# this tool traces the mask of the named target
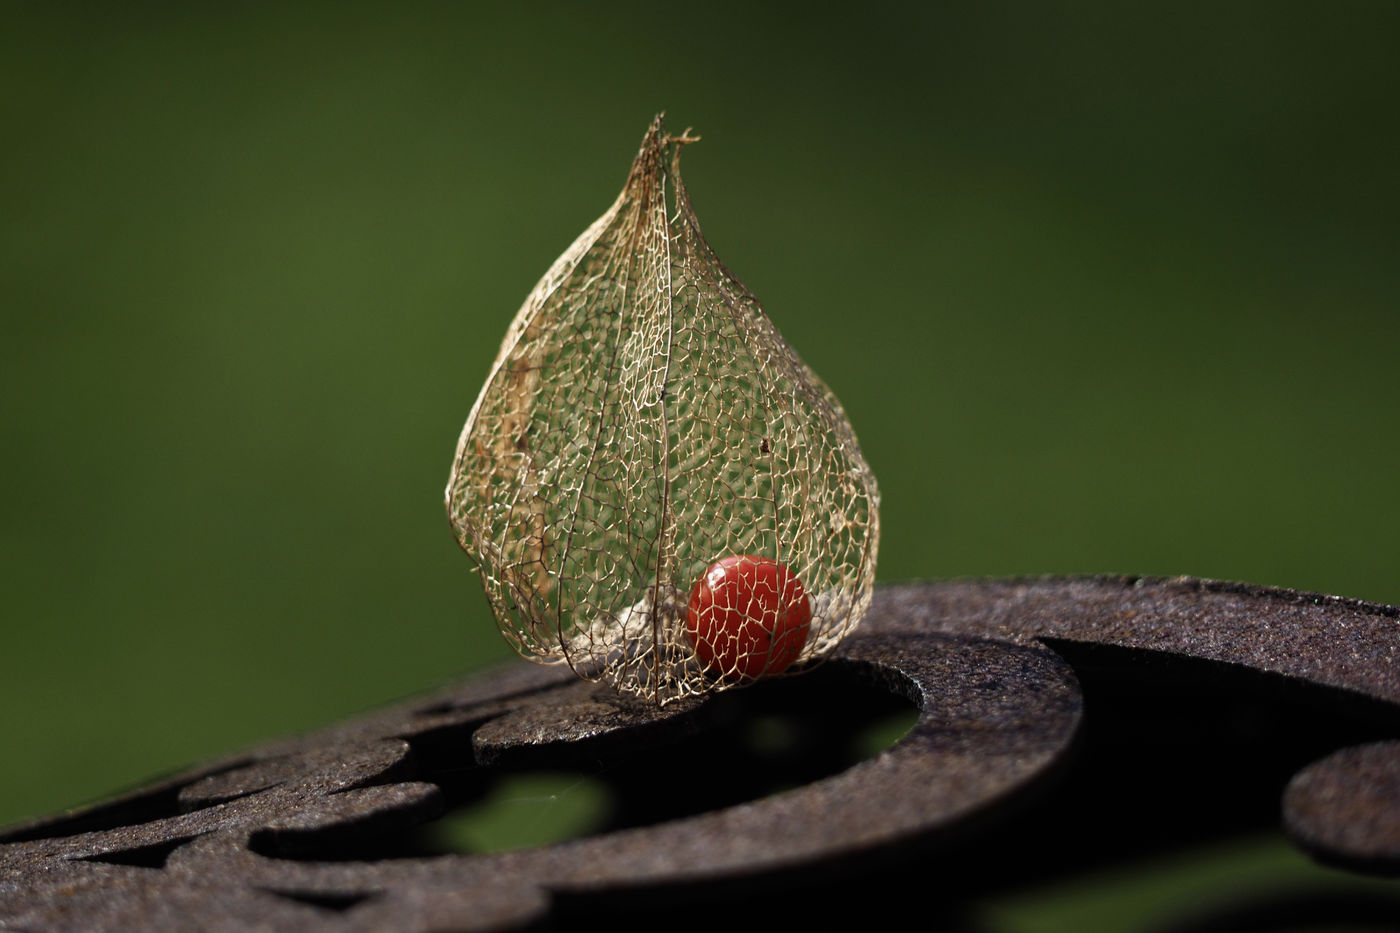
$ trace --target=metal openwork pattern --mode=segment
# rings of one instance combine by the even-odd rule
[[[554,669],[521,665],[346,723],[192,770],[119,799],[0,832],[0,928],[27,930],[495,930],[604,918],[690,928],[727,910],[754,923],[820,923],[838,905],[911,911],[935,928],[965,928],[968,900],[1204,840],[1278,824],[1315,858],[1353,871],[1400,875],[1400,672],[1394,664],[1400,609],[1327,596],[1199,580],[1107,577],[938,583],[881,588],[861,629],[817,672],[658,708]],[[618,805],[605,826],[572,841],[506,852],[441,853],[413,846],[414,833],[483,794],[494,778],[520,770],[586,766],[614,782]],[[895,745],[853,765],[834,753],[850,734],[841,715],[857,706],[894,702],[918,707],[917,724]],[[748,724],[780,714],[811,725],[794,754],[804,762],[746,756],[740,739]],[[1400,894],[1361,905],[1326,900],[1324,921],[1400,916]]]
[[[566,663],[579,675],[661,703],[749,682],[828,654],[860,620],[871,599],[879,531],[877,485],[837,398],[785,342],[752,295],[726,270],[706,244],[679,172],[680,149],[696,137],[666,135],[659,115],[648,130],[618,200],[550,267],[514,319],[461,435],[447,491],[448,512],[460,544],[475,558],[502,633],[520,654],[534,660]],[[715,609],[700,606],[701,580],[718,561],[749,556],[754,567],[734,577]]]

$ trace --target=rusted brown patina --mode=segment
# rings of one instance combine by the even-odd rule
[[[669,910],[666,926],[686,926],[686,904],[744,900],[748,919],[820,917],[833,895],[919,901],[928,917],[954,923],[966,898],[1091,865],[1275,822],[1282,794],[1285,826],[1316,857],[1370,873],[1400,872],[1400,742],[1400,724],[1400,609],[1347,599],[1200,580],[1103,577],[943,582],[882,588],[863,627],[830,662],[810,674],[660,709],[573,679],[566,670],[519,665],[368,716],[196,769],[97,807],[17,826],[0,835],[0,929],[180,929],[411,930],[516,928],[598,912]],[[606,827],[586,838],[509,853],[433,853],[414,846],[414,828],[482,794],[501,773],[560,767],[591,767],[615,784],[619,804]],[[916,726],[893,747],[853,764],[833,749],[857,733],[863,713],[902,704],[919,708]],[[754,717],[784,715],[813,734],[777,765],[748,753],[732,738]],[[815,885],[826,886],[825,898],[798,896]]]

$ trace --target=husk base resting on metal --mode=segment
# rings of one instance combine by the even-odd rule
[[[871,599],[878,539],[878,489],[837,398],[781,338],[755,298],[723,267],[704,240],[678,170],[679,150],[694,138],[666,136],[659,115],[649,128],[618,200],[551,266],[515,317],[461,435],[447,491],[448,514],[460,544],[479,562],[484,586],[504,636],[520,654],[535,661],[568,663],[579,675],[661,703],[741,682],[731,671],[702,671],[685,628],[686,604],[704,568],[729,555],[755,555],[787,565],[811,597],[813,619],[797,666],[828,654],[859,621]]]

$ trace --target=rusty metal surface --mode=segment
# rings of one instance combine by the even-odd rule
[[[1285,818],[1299,844],[1325,862],[1369,872],[1394,873],[1400,846],[1400,742],[1389,741],[1344,748],[1298,772],[1287,787],[1283,800]]]
[[[945,582],[883,588],[864,625],[834,660],[810,674],[659,710],[574,680],[565,670],[519,665],[374,714],[193,770],[109,803],[0,832],[0,929],[454,930],[520,928],[604,912],[617,917],[664,902],[675,925],[685,926],[685,905],[725,899],[746,904],[746,917],[820,918],[826,902],[796,893],[839,883],[886,902],[912,899],[954,924],[961,897],[1275,820],[1282,793],[1285,825],[1303,847],[1323,860],[1374,873],[1400,873],[1400,742],[1400,682],[1400,609],[1338,598],[1198,580],[1111,577]],[[614,785],[619,805],[601,831],[569,842],[501,853],[434,853],[415,846],[415,827],[479,798],[501,774],[570,766],[594,768]],[[921,710],[910,733],[882,753],[854,762],[837,754],[868,718],[905,702]],[[757,757],[737,739],[747,723],[776,715],[812,733],[787,760]]]

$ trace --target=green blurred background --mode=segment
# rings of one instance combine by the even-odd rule
[[[0,422],[5,490],[0,656],[0,824],[81,802],[168,769],[407,695],[508,655],[440,504],[454,442],[512,314],[551,261],[615,197],[648,120],[657,109],[706,138],[686,152],[686,179],[709,241],[846,405],[884,492],[880,579],[1116,570],[1240,579],[1400,603],[1400,387],[1394,353],[1400,330],[1400,4],[1081,4],[864,4],[831,14],[805,6],[609,4],[282,5],[6,4],[0,8]]]

